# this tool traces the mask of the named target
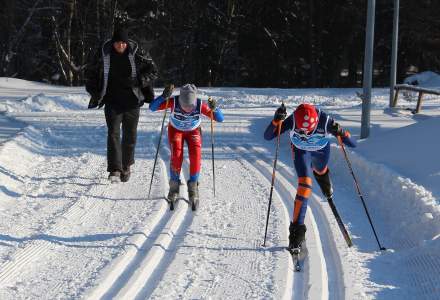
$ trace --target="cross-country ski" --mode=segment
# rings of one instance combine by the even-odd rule
[[[304,264],[307,254],[307,249],[305,245],[301,245],[300,247],[296,248],[291,248],[287,247],[286,249],[290,254],[292,257],[294,266],[294,270],[297,272],[301,272],[303,270]]]

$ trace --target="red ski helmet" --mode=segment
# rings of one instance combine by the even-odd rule
[[[315,107],[311,104],[302,104],[298,106],[294,112],[295,124],[296,129],[303,131],[307,134],[310,134],[316,127],[318,123],[318,115]]]

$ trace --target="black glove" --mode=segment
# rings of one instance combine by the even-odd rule
[[[98,108],[102,108],[105,104],[105,101],[101,101],[98,106]]]
[[[209,108],[213,111],[215,111],[216,107],[217,107],[217,103],[216,100],[210,97],[208,99],[208,104]]]
[[[164,89],[162,93],[162,97],[166,100],[170,98],[172,94],[174,89],[174,85],[172,84],[167,84]]]
[[[331,128],[330,129],[330,133],[337,137],[337,136],[344,137],[347,135],[346,129],[345,131],[338,123],[334,122]]]
[[[99,103],[98,98],[97,96],[92,95],[89,101],[88,108],[88,109],[92,109],[98,107]]]
[[[286,108],[283,102],[282,104],[276,111],[274,117],[274,121],[282,121],[287,117],[287,113]]]
[[[144,102],[147,103],[151,103],[154,99],[155,98],[154,91],[152,87],[153,86],[149,86],[141,88],[141,91],[144,97]]]

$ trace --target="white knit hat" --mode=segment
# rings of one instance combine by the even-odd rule
[[[197,89],[195,85],[191,84],[184,84],[180,89],[180,90],[179,102],[183,108],[192,108],[195,106],[197,97]]]

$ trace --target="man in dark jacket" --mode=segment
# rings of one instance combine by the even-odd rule
[[[130,174],[130,167],[134,162],[134,157],[140,108],[145,102],[149,103],[154,99],[153,80],[157,78],[157,69],[153,61],[140,50],[136,42],[128,38],[128,33],[123,27],[115,30],[112,39],[105,42],[86,69],[86,90],[91,96],[89,108],[102,107],[105,103],[105,116],[108,129],[107,148],[107,156],[109,179],[113,182],[121,181],[125,182],[129,180]],[[122,123],[122,144],[120,136],[121,125]]]

